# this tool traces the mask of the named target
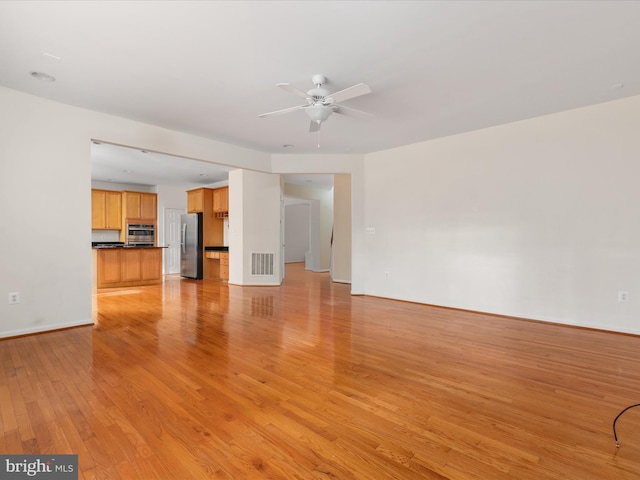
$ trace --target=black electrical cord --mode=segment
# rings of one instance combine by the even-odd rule
[[[616,423],[619,417],[628,410],[632,408],[640,406],[640,404],[634,404],[623,409],[615,418],[613,422],[613,428],[614,438],[616,445],[617,449],[620,446],[618,440],[616,430]]]

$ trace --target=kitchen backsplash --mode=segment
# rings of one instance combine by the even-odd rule
[[[119,237],[120,231],[118,230],[92,230],[92,242],[110,242],[119,241]]]

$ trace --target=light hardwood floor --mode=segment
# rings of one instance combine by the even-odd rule
[[[627,411],[618,422],[619,450],[613,441],[612,420],[625,407],[640,401],[640,337],[445,309],[384,299],[349,295],[349,285],[332,284],[326,274],[305,272],[301,264],[289,265],[283,287],[238,287],[212,281],[191,281],[169,276],[162,285],[99,291],[96,296],[95,325],[0,341],[0,453],[78,453],[80,478],[115,479],[420,479],[548,479],[603,480],[640,478],[640,408]]]

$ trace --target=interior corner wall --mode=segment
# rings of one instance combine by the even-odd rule
[[[232,247],[229,252],[230,268],[229,283],[239,285],[279,285],[282,279],[281,264],[281,236],[280,225],[282,192],[280,175],[240,169],[229,172],[229,243]],[[252,253],[273,253],[275,258],[273,275],[252,275],[251,258]]]
[[[364,164],[365,192],[366,257],[365,294],[504,315],[640,334],[640,222],[636,221],[640,197],[638,182],[640,175],[640,96],[624,99],[366,155]],[[619,291],[628,292],[628,301],[619,302]]]
[[[338,282],[347,283],[351,283],[351,227],[352,223],[351,206],[351,174],[336,174],[334,177],[334,184],[333,193],[334,197],[333,222],[332,265],[332,280]]]

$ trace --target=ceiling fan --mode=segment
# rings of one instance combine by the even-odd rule
[[[371,91],[368,85],[361,83],[352,86],[337,92],[331,93],[322,86],[328,81],[325,75],[317,74],[311,77],[315,87],[305,92],[288,83],[280,83],[276,86],[305,99],[307,103],[302,105],[287,108],[258,115],[262,118],[270,116],[283,114],[303,109],[311,120],[309,132],[319,132],[321,123],[327,120],[329,116],[333,113],[341,114],[364,120],[371,118],[372,114],[341,105],[336,103],[370,93]]]

